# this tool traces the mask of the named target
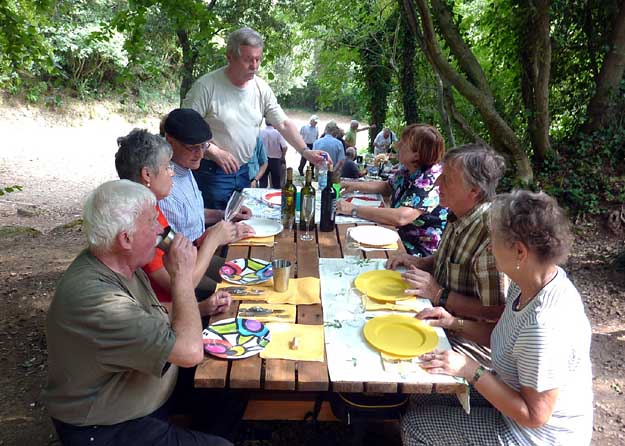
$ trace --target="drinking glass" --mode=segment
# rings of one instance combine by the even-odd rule
[[[358,289],[353,287],[348,290],[347,296],[347,300],[349,305],[349,310],[352,315],[351,320],[347,321],[348,325],[357,327],[361,325],[365,321],[366,303],[366,293],[362,292]]]
[[[344,273],[349,275],[353,275],[357,274],[360,270],[355,266],[361,258],[360,245],[352,236],[350,230],[348,229],[346,234],[345,243],[343,247],[343,257],[347,264],[343,271]]]
[[[315,201],[313,197],[302,197],[302,207],[301,211],[300,216],[305,225],[306,229],[305,233],[300,236],[300,240],[305,241],[311,241],[314,237],[310,233],[309,229],[311,225],[312,220],[314,217],[315,205]]]

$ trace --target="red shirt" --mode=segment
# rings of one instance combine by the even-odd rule
[[[162,268],[164,268],[163,257],[165,253],[160,248],[156,248],[155,254],[152,260],[147,264],[142,267],[148,276],[152,287],[157,297],[160,302],[171,302],[172,300],[169,290],[163,289],[157,282],[153,280],[151,273],[152,273]],[[170,225],[157,204],[156,207],[158,214],[157,220],[163,229]]]

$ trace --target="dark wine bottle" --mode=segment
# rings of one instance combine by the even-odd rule
[[[309,164],[306,171],[305,183],[300,192],[300,224],[299,226],[300,230],[307,230],[306,225],[310,231],[314,230],[315,224],[315,206],[316,192],[312,185],[312,169]]]
[[[327,232],[333,231],[335,226],[336,204],[336,193],[333,184],[333,167],[328,165],[328,171],[327,175],[328,181],[326,186],[323,190],[321,196],[321,208],[320,231]]]
[[[295,224],[296,198],[297,190],[293,183],[293,168],[287,168],[287,177],[286,182],[281,191],[281,198],[282,202],[281,207],[281,218],[284,229],[292,229]]]

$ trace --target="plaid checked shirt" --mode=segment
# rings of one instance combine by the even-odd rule
[[[504,305],[508,281],[507,276],[497,271],[494,257],[488,248],[490,241],[488,225],[488,211],[491,203],[482,203],[474,208],[471,212],[458,219],[450,214],[439,248],[434,255],[434,276],[440,285],[450,290],[467,296],[479,298],[483,306]]]

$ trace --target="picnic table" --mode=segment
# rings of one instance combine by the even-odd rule
[[[327,350],[324,362],[296,361],[281,359],[263,359],[258,355],[243,359],[227,360],[206,356],[196,370],[195,387],[218,389],[244,389],[252,392],[244,418],[250,420],[301,420],[312,412],[317,420],[334,420],[328,403],[318,404],[324,400],[320,396],[327,392],[347,392],[392,394],[431,393],[458,393],[466,390],[466,385],[450,377],[435,377],[411,383],[399,380],[370,382],[360,379],[356,370],[350,374],[351,379],[332,382],[329,371]],[[246,258],[256,258],[268,260],[276,258],[288,259],[292,262],[291,277],[320,277],[320,262],[324,263],[325,259],[342,259],[347,229],[355,224],[337,224],[333,232],[322,232],[317,229],[313,241],[301,241],[296,230],[286,230],[275,236],[275,246],[230,246],[227,259]],[[297,305],[296,320],[297,324],[322,325],[324,321],[322,304]],[[234,301],[228,312],[211,318],[210,323],[237,316],[239,301]],[[362,252],[363,259],[388,259],[389,251]],[[400,242],[398,252],[405,252]],[[324,291],[322,281],[322,301]]]

